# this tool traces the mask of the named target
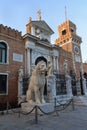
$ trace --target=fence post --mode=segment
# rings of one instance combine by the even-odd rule
[[[36,104],[35,109],[35,122],[37,125],[38,121],[38,106]]]
[[[73,112],[75,110],[74,101],[73,97],[72,99],[72,106]]]
[[[8,115],[9,104],[8,100],[7,103],[7,113]]]

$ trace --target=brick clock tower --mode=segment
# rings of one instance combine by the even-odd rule
[[[59,38],[55,41],[57,45],[59,45],[63,50],[67,52],[66,59],[64,59],[64,63],[66,61],[67,68],[68,72],[73,71],[76,75],[77,76],[79,77],[80,75],[80,71],[81,73],[83,69],[82,66],[82,61],[81,50],[80,46],[82,41],[81,37],[76,34],[76,25],[72,22],[69,20],[67,21],[66,21],[62,24],[58,26],[58,28]],[[69,67],[70,65],[71,67],[71,68]]]

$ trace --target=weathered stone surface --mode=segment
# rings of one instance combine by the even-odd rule
[[[54,110],[54,104],[52,103],[45,103],[41,104],[31,103],[25,102],[27,103],[22,103],[21,105],[22,111],[27,112],[27,113],[31,111],[35,106],[39,107],[42,111],[46,113],[53,112]],[[38,112],[41,113],[39,109],[38,108]],[[33,112],[34,112],[34,111],[33,110]]]
[[[45,79],[46,65],[44,61],[40,61],[36,66],[32,73],[31,80],[30,78],[30,82],[27,92],[26,97],[26,101],[30,103],[33,103],[34,102],[38,104],[45,103],[44,97],[43,93],[44,94]]]

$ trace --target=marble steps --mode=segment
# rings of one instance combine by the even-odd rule
[[[74,98],[73,96],[74,102],[75,105],[79,105],[84,106],[82,105],[87,106],[87,96],[75,96]]]

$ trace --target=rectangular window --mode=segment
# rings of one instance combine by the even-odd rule
[[[6,94],[7,90],[7,75],[3,74],[0,74],[0,94]]]

